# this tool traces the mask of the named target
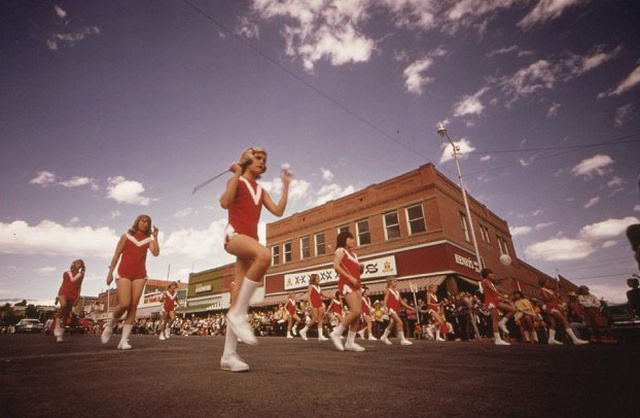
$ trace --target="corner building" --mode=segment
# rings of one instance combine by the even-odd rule
[[[476,292],[480,278],[480,267],[476,262],[461,189],[429,163],[412,171],[344,197],[267,225],[266,242],[272,256],[272,265],[265,279],[263,300],[253,306],[268,306],[283,302],[289,292],[294,291],[300,296],[306,291],[311,273],[319,273],[324,294],[337,287],[337,276],[332,267],[336,238],[340,231],[347,229],[353,233],[357,243],[356,252],[361,263],[365,266],[361,281],[369,287],[371,295],[382,294],[386,286],[385,279],[393,274],[398,280],[398,290],[408,293],[412,288],[423,292],[431,283],[441,286],[439,290],[454,295],[462,290]],[[507,223],[492,212],[483,204],[468,196],[471,214],[483,265],[493,270],[497,278],[504,279],[499,285],[505,292],[520,288],[528,297],[539,297],[537,278],[548,276],[517,258]],[[513,262],[507,266],[500,264],[499,257],[503,254],[509,255]]]

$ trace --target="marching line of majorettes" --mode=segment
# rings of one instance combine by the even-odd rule
[[[229,165],[230,177],[219,199],[220,206],[228,212],[228,223],[224,232],[223,246],[228,253],[236,257],[230,307],[226,316],[226,330],[224,347],[220,361],[221,370],[235,372],[249,371],[250,367],[237,353],[238,342],[251,345],[259,344],[255,331],[248,321],[249,303],[254,292],[261,284],[271,264],[271,251],[259,242],[258,227],[262,207],[279,218],[285,213],[292,174],[285,168],[281,174],[282,185],[280,198],[276,203],[257,181],[267,170],[267,152],[262,148],[254,147],[244,150],[239,161]],[[311,274],[306,295],[309,312],[302,317],[298,314],[295,293],[290,293],[285,306],[287,325],[287,339],[298,335],[307,341],[309,331],[316,327],[318,341],[330,340],[338,351],[364,352],[366,348],[356,342],[356,335],[367,341],[377,341],[373,331],[374,311],[368,292],[361,279],[363,268],[355,251],[356,240],[349,230],[338,233],[332,266],[338,277],[337,290],[329,298],[321,292],[319,275]],[[132,349],[131,336],[139,302],[147,280],[146,259],[149,252],[156,258],[160,252],[157,227],[153,226],[150,215],[139,215],[127,232],[121,235],[109,265],[106,280],[108,287],[115,279],[117,296],[117,304],[101,332],[101,340],[105,345],[109,342],[119,321],[123,320],[122,330],[117,350]],[[386,278],[383,308],[390,321],[379,339],[383,344],[393,345],[389,337],[395,334],[401,346],[412,346],[399,313],[403,310],[413,314],[428,314],[436,326],[435,341],[443,341],[447,323],[442,311],[442,304],[436,296],[437,286],[427,288],[426,311],[420,311],[401,297],[396,276]],[[493,281],[491,269],[481,271],[485,303],[491,316],[494,340],[496,345],[509,345],[506,323],[512,317],[522,323],[527,336],[533,339],[529,317],[531,313],[521,294],[513,301],[508,301],[497,289]],[[85,275],[84,260],[75,260],[68,271],[63,274],[63,283],[56,297],[60,304],[55,320],[54,335],[59,343],[63,340],[65,323],[72,309],[78,302],[81,285]],[[549,344],[563,344],[555,338],[558,322],[574,344],[587,344],[574,334],[562,310],[559,297],[546,282],[541,282],[545,310],[550,320]],[[170,337],[169,323],[175,319],[175,310],[179,305],[176,282],[171,282],[161,297],[163,317],[158,338],[164,340]],[[334,326],[327,339],[324,334],[323,325],[325,315],[330,315]],[[331,299],[326,307],[323,299]]]

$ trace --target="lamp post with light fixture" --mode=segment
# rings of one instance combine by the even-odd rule
[[[480,255],[472,220],[471,213],[465,188],[462,180],[462,176],[458,159],[459,147],[453,143],[453,142],[450,138],[446,129],[442,123],[440,123],[437,132],[442,138],[446,138],[452,146],[454,160],[456,165],[458,177],[467,216],[473,244],[477,261],[478,268],[482,270],[483,266]]]

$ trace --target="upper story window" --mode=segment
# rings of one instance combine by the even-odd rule
[[[326,253],[325,236],[324,232],[320,232],[322,233],[316,233],[314,237],[315,243],[315,252],[316,256],[323,255]]]
[[[343,232],[348,232],[349,230],[349,226],[347,225],[342,226],[338,227],[337,232],[339,234]]]
[[[292,245],[290,241],[283,243],[284,252],[283,250],[284,262],[285,263],[287,263],[292,261]]]
[[[467,218],[465,214],[461,212],[459,212],[461,223],[462,232],[464,237],[467,242],[470,242],[470,236],[467,222]]]
[[[279,265],[280,263],[280,248],[279,244],[274,246],[271,249],[272,261],[272,265]]]
[[[483,241],[489,244],[491,243],[489,232],[488,228],[486,226],[482,225],[480,225],[480,227],[481,237]]]
[[[371,243],[371,237],[370,233],[368,220],[363,220],[356,223],[357,243],[359,246]]]
[[[508,247],[506,242],[502,237],[498,235],[497,238],[498,243],[500,252],[500,254],[505,254],[509,255],[509,252]]]
[[[385,239],[388,240],[400,237],[400,231],[399,220],[397,211],[393,211],[395,212],[390,212],[383,215],[384,226],[385,230]]]
[[[300,249],[301,253],[299,258],[304,259],[310,258],[311,254],[310,253],[310,238],[309,236],[305,236],[300,238]]]
[[[407,216],[407,220],[409,227],[409,233],[413,234],[427,231],[426,230],[426,225],[424,217],[422,205],[420,203],[419,205],[413,206],[406,209]]]

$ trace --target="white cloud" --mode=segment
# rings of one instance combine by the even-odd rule
[[[57,5],[54,5],[54,9],[57,16],[63,19],[66,18],[67,14],[67,12]]]
[[[83,28],[75,32],[59,33],[55,33],[50,35],[46,42],[47,49],[54,51],[58,50],[60,46],[68,46],[72,47],[79,42],[84,40],[87,37],[91,35],[95,35],[100,33],[100,29],[95,26]]]
[[[519,226],[517,227],[509,227],[510,232],[513,237],[525,235],[529,233],[534,229],[528,226]]]
[[[601,98],[609,96],[614,96],[621,95],[625,93],[633,88],[640,83],[640,65],[638,65],[632,72],[613,89],[599,94],[597,98]]]
[[[609,188],[616,189],[622,187],[626,184],[626,181],[622,178],[616,175],[613,179],[606,183]]]
[[[64,181],[59,182],[58,184],[64,187],[71,188],[78,187],[86,185],[90,185],[92,190],[98,190],[99,188],[95,180],[95,179],[87,177],[83,177],[74,176],[70,180]]]
[[[177,257],[185,258],[189,260],[202,260],[210,258],[216,259],[226,259],[226,253],[223,246],[224,229],[227,224],[227,219],[221,219],[211,223],[206,229],[184,228],[174,231],[163,237],[160,241],[162,255],[168,258]]]
[[[510,76],[501,77],[500,84],[502,89],[509,98],[508,105],[522,98],[530,95],[542,89],[552,89],[556,81],[558,69],[549,62],[545,60],[539,60],[525,68],[520,69]]]
[[[482,114],[484,107],[480,100],[481,96],[488,90],[488,87],[484,87],[472,95],[463,97],[463,99],[454,105],[454,116],[458,117],[467,115],[472,114]]]
[[[539,223],[535,225],[534,229],[537,230],[543,229],[553,225],[556,223],[554,222],[542,222],[544,223]]]
[[[80,253],[85,257],[93,256],[107,258],[111,256],[119,238],[113,230],[105,227],[99,228],[68,226],[64,226],[49,220],[44,220],[32,227],[20,219],[11,223],[0,223],[0,253],[38,255],[57,255],[75,257]]]
[[[628,217],[621,219],[609,219],[585,226],[580,230],[575,238],[555,237],[548,240],[535,243],[525,249],[525,254],[532,259],[548,261],[559,261],[580,260],[585,258],[596,251],[596,247],[604,247],[612,245],[612,238],[621,236],[629,225],[640,222],[637,217]],[[597,243],[602,240],[606,241],[602,244]]]
[[[560,17],[566,8],[579,4],[584,4],[585,2],[581,0],[540,0],[537,4],[517,25],[519,27],[525,30],[540,23]]]
[[[53,184],[69,188],[80,187],[88,184],[92,190],[98,190],[99,188],[95,179],[88,177],[83,177],[75,176],[68,180],[58,181],[58,176],[48,171],[38,171],[36,177],[30,180],[30,184],[34,184],[46,187]]]
[[[525,159],[518,159],[518,163],[523,167],[527,167],[529,166],[535,161],[536,157],[535,155]]]
[[[583,176],[587,179],[591,179],[596,174],[601,176],[611,171],[607,167],[615,161],[610,156],[598,154],[582,161],[571,169],[571,172],[576,176]]]
[[[615,246],[617,243],[617,241],[613,240],[608,240],[604,242],[603,241],[602,248],[609,248]]]
[[[263,0],[253,2],[252,8],[257,18],[269,21],[280,19],[284,21],[284,27],[281,32],[285,39],[285,53],[290,56],[301,58],[305,70],[312,72],[317,61],[327,59],[334,66],[368,61],[375,47],[375,42],[359,30],[368,17],[366,10],[368,3],[364,1],[353,1],[331,2],[318,1],[296,2],[283,2],[275,0]],[[243,26],[249,34],[257,33],[257,29],[251,26],[252,22],[246,21]]]
[[[294,178],[290,181],[289,187],[288,202],[294,202],[298,201],[307,195],[311,185],[308,181]],[[276,204],[277,203],[282,192],[283,184],[281,178],[275,178],[270,181],[259,181],[260,185],[267,191]]]
[[[316,198],[312,205],[316,206],[321,205],[331,200],[334,200],[352,193],[355,191],[354,187],[350,185],[345,187],[342,187],[336,184],[331,184],[322,186],[320,190],[316,194]]]
[[[585,226],[579,231],[578,236],[581,239],[593,240],[611,238],[619,236],[624,233],[624,232],[629,225],[640,222],[637,217],[628,217],[621,219],[609,219]]]
[[[589,242],[577,239],[572,239],[560,237],[551,239],[533,244],[529,246],[525,249],[525,254],[532,259],[550,261],[557,261],[580,260],[585,258],[595,252],[593,245]]]
[[[601,198],[598,196],[591,198],[584,206],[585,209],[587,209],[594,206],[598,203],[600,202]]]
[[[50,184],[55,182],[56,177],[53,173],[46,171],[38,171],[36,177],[30,180],[30,184],[42,185],[40,186],[45,187],[46,187]]]
[[[547,117],[550,118],[557,116],[560,108],[562,106],[558,103],[554,102],[549,108],[547,112]]]
[[[391,0],[380,0],[379,4],[383,5],[392,13],[392,17],[396,27],[401,28],[406,28],[411,30],[424,31],[437,27],[438,23],[436,16],[440,9],[438,2],[428,2],[417,0],[407,0],[403,1]]]
[[[576,76],[579,76],[587,72],[596,68],[610,60],[618,56],[623,47],[619,46],[609,52],[603,51],[604,47],[601,45],[596,47],[595,51],[589,55],[581,56],[571,54],[563,63],[567,67],[570,74],[569,78]]]
[[[463,159],[468,158],[468,154],[476,149],[476,148],[471,145],[470,141],[464,138],[463,138],[458,141],[452,141],[458,150],[458,158]],[[450,143],[440,145],[443,151],[439,161],[439,165],[453,159],[453,149]]]
[[[123,203],[146,206],[150,204],[150,199],[146,197],[142,196],[142,194],[145,190],[144,186],[139,182],[127,179],[121,176],[111,177],[108,180],[109,185],[107,188],[108,194],[108,198],[115,200],[119,203]]]
[[[627,121],[633,117],[634,103],[630,103],[628,104],[617,108],[614,117],[614,127],[618,128],[624,125],[626,121]]]
[[[424,58],[411,63],[403,72],[403,76],[405,80],[405,85],[408,92],[419,95],[423,93],[423,90],[426,85],[434,81],[434,78],[425,76],[424,74],[431,66],[434,61],[430,58]]]
[[[192,207],[188,207],[180,210],[173,215],[174,218],[179,218],[177,219],[185,218],[195,213],[195,212]]]
[[[334,175],[331,170],[327,169],[321,169],[322,175],[322,179],[326,181],[331,181],[334,177]]]
[[[57,270],[56,267],[46,266],[47,267],[42,267],[34,269],[34,272],[38,273],[36,274],[47,275],[56,271]]]

